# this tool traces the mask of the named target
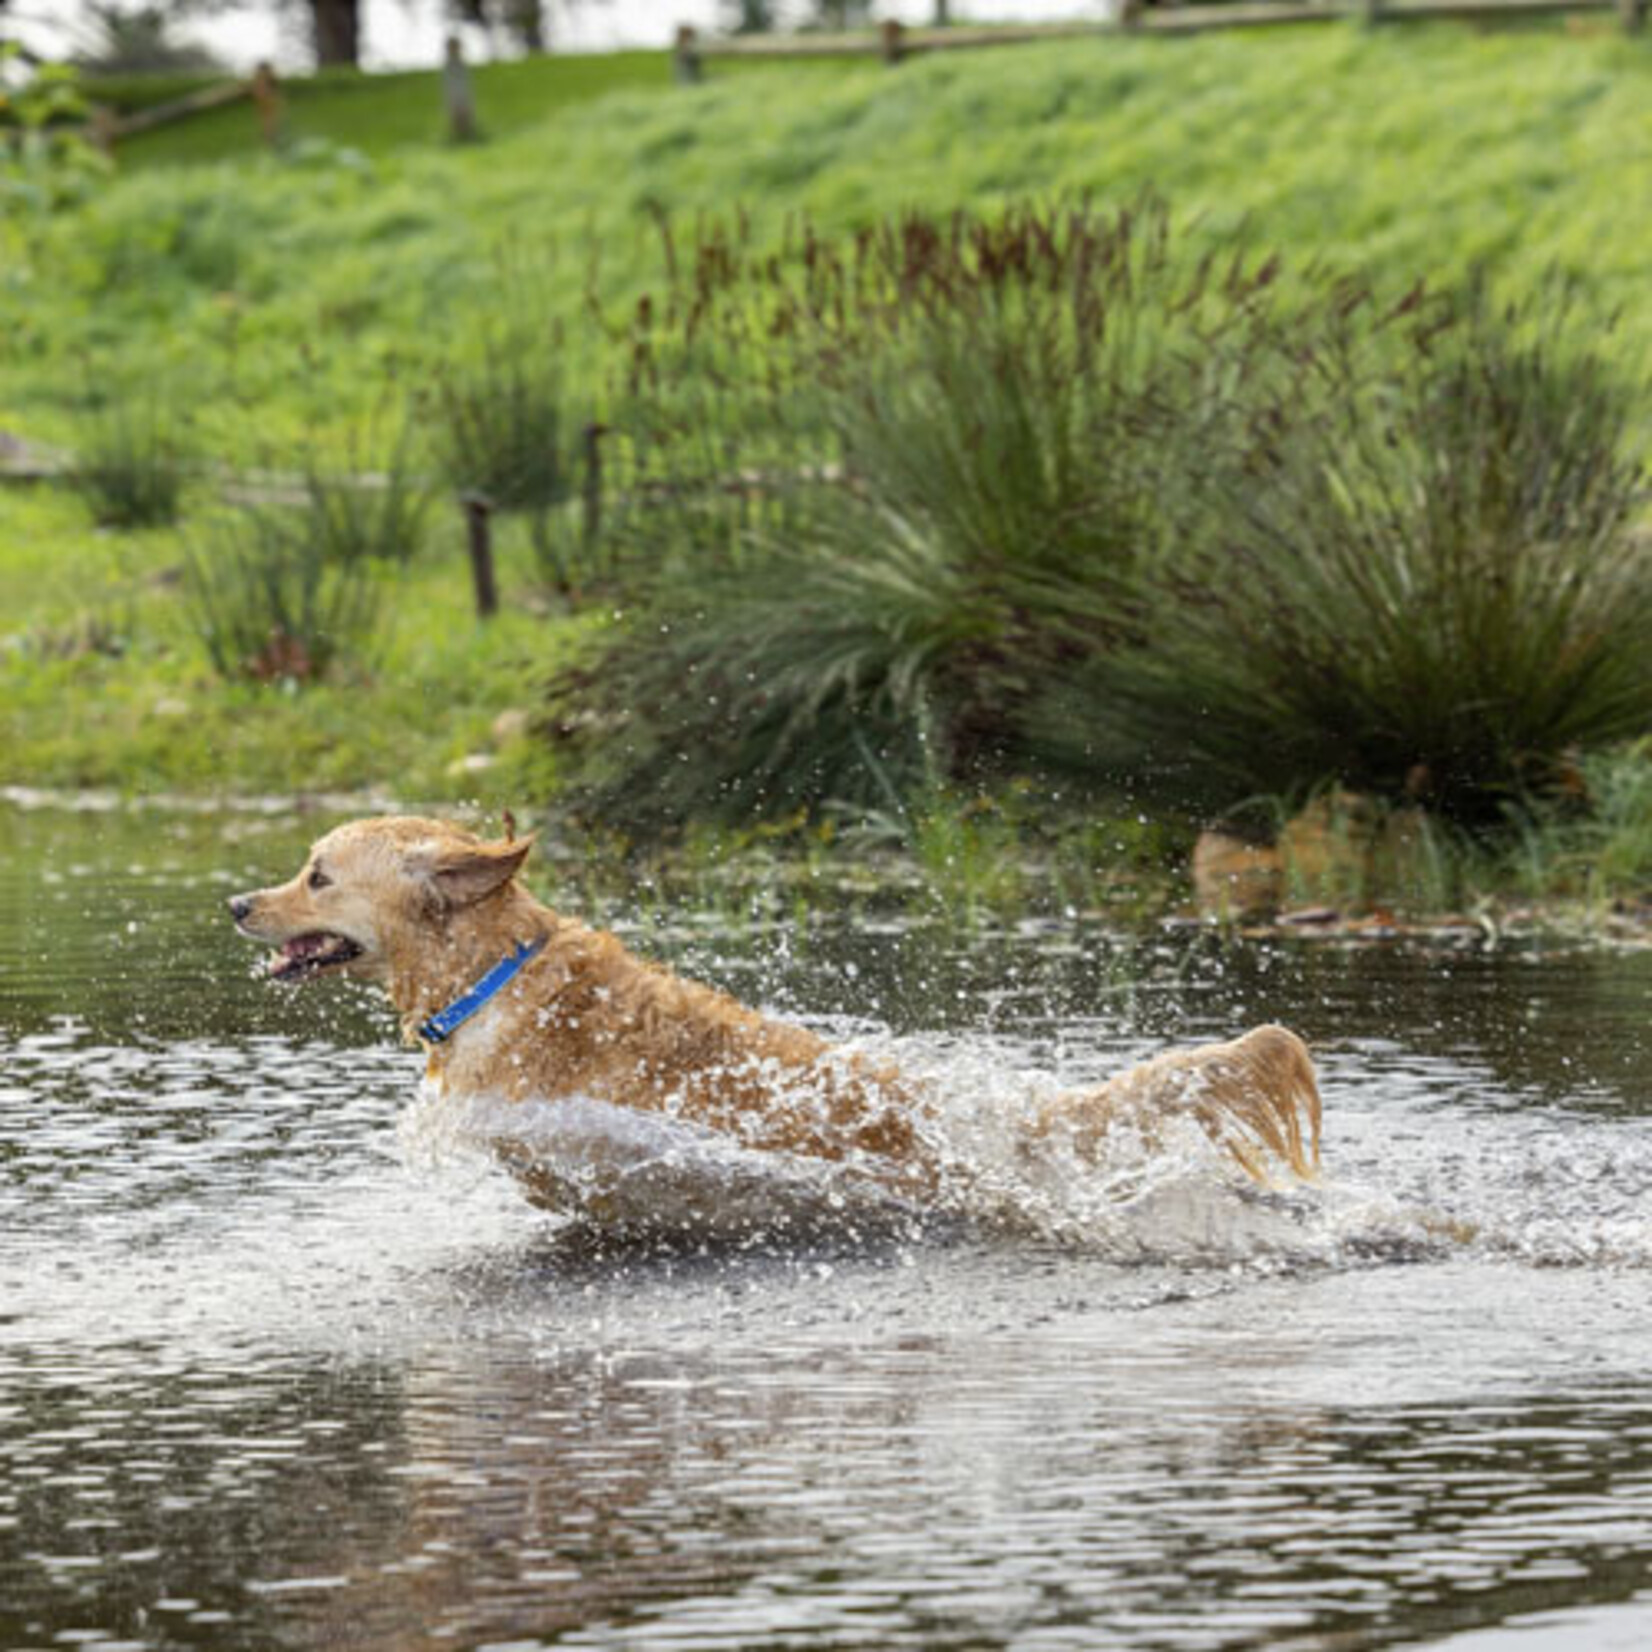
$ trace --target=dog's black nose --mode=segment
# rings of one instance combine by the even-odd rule
[[[234,920],[238,923],[242,922],[251,914],[254,903],[251,896],[239,895],[229,898],[228,903],[229,909]]]

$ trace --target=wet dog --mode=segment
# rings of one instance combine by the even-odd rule
[[[616,938],[563,916],[536,900],[519,878],[532,838],[490,842],[435,819],[388,817],[347,823],[321,838],[296,876],[285,885],[230,898],[230,910],[242,933],[275,946],[268,977],[286,983],[339,974],[378,983],[401,1015],[404,1036],[427,1050],[427,1081],[438,1094],[602,1106],[734,1141],[745,1149],[846,1165],[902,1200],[929,1202],[948,1179],[933,1097],[919,1081],[841,1051],[807,1030],[764,1017],[729,997],[630,954]],[[1230,1042],[1167,1052],[1093,1089],[1060,1097],[1030,1112],[1016,1127],[1028,1151],[1057,1138],[1083,1157],[1100,1157],[1112,1132],[1124,1126],[1149,1135],[1168,1118],[1191,1116],[1258,1182],[1277,1168],[1308,1180],[1318,1172],[1320,1105],[1312,1062],[1301,1040],[1284,1028],[1264,1025]],[[555,1206],[564,1191],[554,1152],[506,1132],[495,1146],[534,1198]]]

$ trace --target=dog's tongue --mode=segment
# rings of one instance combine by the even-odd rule
[[[286,942],[268,961],[268,968],[272,973],[314,957],[326,950],[334,938],[324,933],[317,932],[301,935]]]

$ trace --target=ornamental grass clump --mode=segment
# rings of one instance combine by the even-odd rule
[[[1184,474],[1242,464],[1293,370],[1272,313],[1273,262],[1239,253],[1218,259],[1179,245],[1160,206],[1125,213],[1019,208],[993,220],[906,216],[839,248],[806,237],[796,264],[736,263],[713,235],[692,263],[698,284],[664,308],[676,331],[640,338],[633,353],[630,430],[666,509],[629,518],[654,577],[583,669],[554,683],[564,728],[605,815],[652,827],[694,816],[754,817],[819,807],[889,811],[917,788],[982,781],[1020,762],[1023,707],[1042,679],[1131,636],[1128,595],[1173,549],[1189,494]],[[709,382],[736,405],[717,433],[754,429],[759,461],[710,472],[704,422],[681,417]],[[597,698],[626,710],[621,725],[580,714]],[[762,363],[742,378],[740,363],[762,340]]]
[[[1161,788],[1214,808],[1265,793],[1297,794],[1322,781],[1383,797],[1410,800],[1445,818],[1482,828],[1567,781],[1576,753],[1652,729],[1652,555],[1630,527],[1644,496],[1645,470],[1629,453],[1635,397],[1595,346],[1580,341],[1558,299],[1505,310],[1474,290],[1444,322],[1382,330],[1387,356],[1374,364],[1334,350],[1312,417],[1295,421],[1261,472],[1213,488],[1215,530],[1141,590],[1142,636],[1128,648],[1095,653],[1071,683],[1052,686],[1039,712],[1072,763],[1143,789]]]
[[[569,584],[567,525],[562,520],[580,490],[585,432],[572,412],[565,379],[563,330],[546,299],[551,271],[545,261],[508,246],[498,252],[485,315],[458,350],[440,366],[418,410],[421,422],[429,427],[439,472],[455,492],[492,510],[525,514],[541,571],[552,584]]]
[[[574,483],[573,440],[556,339],[548,325],[543,329],[509,318],[483,331],[468,353],[446,365],[430,396],[434,438],[444,475],[458,492],[483,496],[497,509],[541,513],[571,498]]]
[[[1574,754],[1652,728],[1652,569],[1631,527],[1645,476],[1627,448],[1635,399],[1553,293],[1510,311],[1476,288],[1448,300],[1419,287],[1385,310],[1360,282],[1306,272],[1280,283],[1277,261],[1191,241],[1152,203],[1125,212],[1017,207],[992,220],[906,214],[837,244],[800,231],[782,256],[752,253],[743,233],[702,228],[689,257],[672,248],[667,299],[637,309],[618,424],[633,466],[625,528],[635,581],[619,618],[551,689],[574,770],[609,821],[649,829],[696,817],[749,818],[823,808],[900,817],[913,794],[1028,775],[1137,800],[1156,794],[1205,817],[1337,785],[1479,830],[1574,774]]]
[[[442,365],[419,404],[419,417],[429,427],[440,475],[464,501],[525,517],[540,580],[572,607],[612,584],[614,573],[605,516],[614,485],[604,474],[606,427],[569,392],[563,327],[547,303],[550,269],[545,263],[508,250],[499,256],[486,318],[473,330],[468,342]]]

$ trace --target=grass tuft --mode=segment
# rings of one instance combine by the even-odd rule
[[[292,530],[303,535],[322,560],[342,567],[367,562],[398,566],[415,558],[425,542],[433,498],[428,479],[420,472],[411,423],[403,423],[382,443],[361,434],[329,449],[325,461],[314,445],[305,450],[301,475],[302,502],[296,507],[304,520]]]
[[[306,531],[306,523],[274,508],[222,514],[187,543],[185,587],[192,623],[214,666],[225,679],[298,684],[322,679],[348,661],[361,661],[380,622],[383,591],[365,560],[338,562],[325,542]]]
[[[747,255],[736,232],[706,225],[672,267],[689,273],[658,309],[669,321],[634,338],[629,432],[667,508],[629,517],[633,566],[652,570],[635,608],[608,638],[596,668],[555,684],[558,698],[626,707],[622,733],[587,717],[561,721],[602,774],[595,793],[604,812],[657,825],[690,816],[756,817],[803,808],[898,812],[909,793],[947,783],[974,788],[1023,756],[1022,706],[1041,680],[1130,634],[1133,584],[1167,557],[1181,527],[1183,466],[1242,460],[1293,373],[1271,305],[1276,262],[1236,248],[1220,260],[1178,241],[1162,204],[1148,202],[1112,214],[1080,206],[1016,206],[992,217],[904,215],[840,244],[801,230],[794,264]],[[683,412],[715,394],[728,410],[711,428],[734,448],[713,471],[703,421]]]
[[[192,445],[185,422],[157,395],[124,395],[79,418],[75,429],[76,453],[67,479],[70,486],[84,501],[99,526],[132,529],[169,525],[179,520],[188,479]]]
[[[1170,790],[1209,807],[1232,806],[1260,789],[1298,795],[1321,781],[1411,804],[1476,828],[1500,825],[1512,809],[1566,784],[1574,751],[1627,739],[1652,725],[1652,553],[1631,530],[1646,478],[1629,452],[1637,399],[1596,344],[1568,328],[1566,306],[1553,296],[1506,310],[1472,289],[1444,323],[1386,333],[1376,364],[1333,350],[1310,415],[1295,421],[1261,472],[1210,491],[1208,531],[1144,594],[1143,644],[1097,656],[1044,713],[1084,728],[1084,760],[1146,789]]]

